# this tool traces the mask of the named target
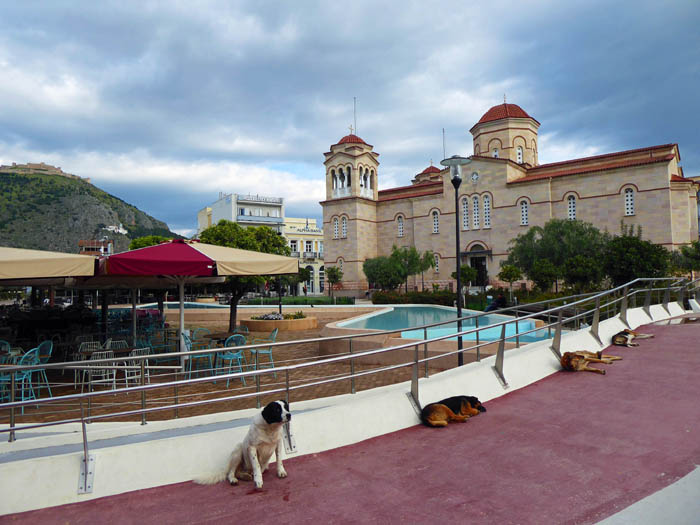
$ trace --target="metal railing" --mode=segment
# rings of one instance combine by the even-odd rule
[[[654,293],[658,303],[670,314],[669,306],[672,292],[682,307],[686,292],[700,295],[699,280],[688,282],[674,278],[639,279],[610,290],[550,300],[465,316],[462,321],[473,321],[473,328],[436,337],[428,337],[430,328],[455,323],[457,318],[410,329],[423,331],[423,340],[411,340],[403,344],[357,352],[353,347],[353,341],[361,338],[405,332],[406,328],[387,331],[375,330],[356,334],[240,346],[229,348],[210,348],[185,352],[171,352],[145,356],[126,356],[98,360],[42,364],[39,368],[52,369],[86,370],[111,366],[120,369],[140,368],[141,385],[117,389],[119,393],[140,393],[141,408],[93,415],[89,407],[93,399],[115,391],[100,391],[20,401],[14,399],[16,389],[14,372],[37,368],[37,365],[5,367],[3,371],[11,376],[10,389],[11,401],[0,406],[10,412],[10,426],[0,431],[9,433],[9,441],[15,441],[15,432],[70,423],[82,423],[86,465],[88,460],[86,423],[119,417],[141,416],[141,424],[147,424],[147,414],[163,411],[180,409],[238,400],[255,398],[259,408],[262,395],[283,394],[289,402],[291,392],[337,382],[350,380],[350,392],[356,393],[356,378],[411,367],[411,395],[418,402],[420,366],[424,365],[424,376],[428,377],[429,363],[439,359],[444,360],[459,353],[475,351],[477,362],[481,359],[481,349],[487,345],[498,344],[493,370],[503,386],[508,386],[504,371],[506,343],[513,340],[518,348],[523,337],[546,329],[548,337],[554,327],[551,350],[560,357],[561,336],[565,326],[576,329],[586,325],[595,339],[603,346],[598,332],[600,320],[618,315],[621,321],[628,326],[627,311],[631,302],[636,305],[638,296],[643,296],[643,310],[651,319],[650,310]],[[290,345],[347,341],[347,352],[313,361],[260,369],[259,352],[255,352],[255,362],[252,370],[186,379],[145,384],[146,361],[152,358],[181,360],[181,366],[148,366],[148,370],[169,370],[184,373],[184,360],[231,351],[248,351],[263,348],[278,348]],[[26,406],[47,404],[58,400],[80,402],[81,416],[54,421],[27,424],[17,428],[16,411]],[[255,391],[231,394],[226,389],[221,396],[212,399],[178,402],[178,388],[240,378],[255,380]],[[407,361],[357,372],[355,362],[359,359],[402,350],[412,350]],[[302,371],[335,364],[349,364],[350,373],[293,382],[289,375]],[[429,355],[429,344],[474,334],[474,344],[461,350],[446,350],[442,348],[434,355]],[[171,387],[175,391],[174,403],[146,407],[147,393]],[[514,317],[493,323],[479,323],[479,319],[492,314],[504,314],[515,313]],[[279,373],[285,380],[262,389],[261,376]],[[486,329],[500,329],[500,338],[486,340],[479,334]],[[523,331],[517,330],[525,321],[539,319],[542,324]],[[544,306],[542,311],[525,313],[524,308]],[[510,323],[517,327],[509,336],[506,328]],[[141,364],[132,366],[115,365],[125,361]],[[665,283],[666,286],[654,287],[654,283]],[[551,303],[563,303],[551,307]]]

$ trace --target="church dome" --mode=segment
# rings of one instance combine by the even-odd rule
[[[478,122],[477,125],[483,123],[490,122],[507,118],[530,118],[538,122],[529,115],[519,106],[515,104],[504,103],[492,107],[484,114]]]
[[[340,139],[340,140],[337,144],[355,143],[362,144],[367,144],[365,141],[358,136],[353,134],[349,134]]]
[[[440,173],[441,171],[440,169],[432,165],[422,171],[419,175],[429,174],[436,173]]]

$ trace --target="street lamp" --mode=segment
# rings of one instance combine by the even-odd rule
[[[471,159],[455,155],[441,161],[441,165],[450,167],[451,182],[455,190],[454,201],[455,199],[455,232],[456,254],[457,305],[457,315],[458,319],[457,324],[458,333],[462,332],[462,321],[461,323],[462,311],[461,275],[461,257],[459,217],[458,191],[462,182],[461,173],[461,167],[471,162]],[[458,366],[463,366],[463,345],[462,336],[458,335]]]

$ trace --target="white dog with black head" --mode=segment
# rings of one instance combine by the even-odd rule
[[[282,438],[283,424],[291,420],[288,402],[282,400],[269,403],[262,412],[255,415],[244,440],[235,447],[230,457],[228,469],[205,479],[196,479],[195,482],[201,484],[213,484],[227,479],[233,485],[238,484],[238,480],[253,480],[258,490],[263,486],[262,474],[267,468],[274,452],[276,458],[277,474],[278,478],[285,478],[287,474],[283,466],[281,451],[283,446]]]

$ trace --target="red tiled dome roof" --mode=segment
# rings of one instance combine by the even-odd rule
[[[480,119],[477,124],[494,121],[506,118],[531,118],[519,105],[503,103],[495,106],[489,109]]]
[[[345,136],[339,140],[340,141],[336,144],[354,143],[367,144],[365,141],[358,136],[353,134],[352,134]]]
[[[441,171],[440,169],[432,165],[422,171],[419,175],[435,173],[440,173]]]

